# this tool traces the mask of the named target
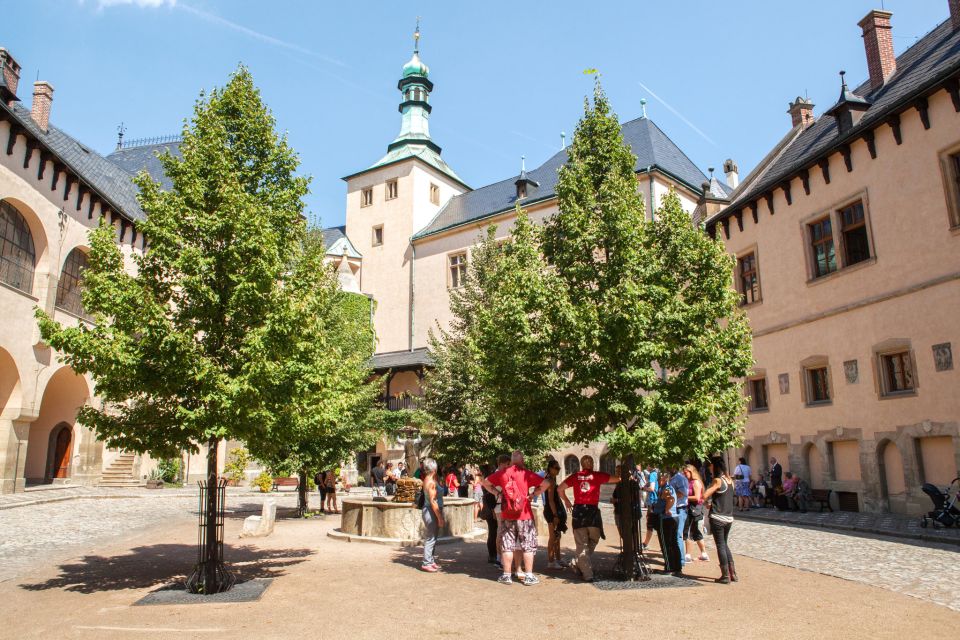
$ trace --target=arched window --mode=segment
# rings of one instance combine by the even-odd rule
[[[0,199],[0,281],[28,294],[32,293],[33,280],[36,261],[35,248],[31,232],[23,216],[8,202]]]
[[[87,255],[81,250],[75,247],[69,254],[66,260],[59,280],[56,299],[56,306],[75,315],[86,318],[90,317],[83,308],[81,296],[82,288],[81,277],[88,264]]]
[[[612,476],[615,472],[617,464],[616,458],[609,454],[603,454],[600,459],[600,471],[608,474]]]
[[[580,467],[579,459],[575,455],[571,454],[565,457],[564,462],[564,467],[565,475],[569,476],[579,471]]]

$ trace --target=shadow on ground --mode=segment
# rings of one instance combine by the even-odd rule
[[[463,543],[437,545],[435,556],[443,573],[465,575],[480,580],[496,580],[502,572],[496,566],[488,563],[486,545],[475,541]],[[535,573],[543,580],[559,580],[565,583],[583,583],[572,568],[554,570],[546,569],[547,561],[546,550],[541,546],[537,552],[534,564]],[[611,578],[618,558],[618,550],[594,552],[592,563],[595,575],[598,580]],[[404,547],[396,550],[391,560],[395,563],[419,571],[422,563],[423,547]],[[654,571],[662,568],[663,562],[659,553],[647,551],[645,557],[649,570]],[[570,552],[565,554],[567,561],[574,560]]]
[[[184,579],[195,563],[197,550],[195,545],[175,544],[159,544],[134,548],[128,553],[109,557],[93,555],[81,557],[80,561],[59,565],[59,576],[37,583],[20,585],[24,590],[35,591],[58,589],[88,594],[107,591],[147,588]],[[314,551],[307,549],[260,549],[249,546],[224,546],[224,554],[228,567],[236,576],[238,582],[259,578],[269,578],[285,575],[287,567],[304,562]]]

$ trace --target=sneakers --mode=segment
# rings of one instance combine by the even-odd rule
[[[435,564],[429,565],[421,565],[420,569],[425,572],[432,573],[439,571],[439,567]]]
[[[684,559],[684,563],[691,563],[692,561],[692,559],[690,555],[689,554],[685,554]]]
[[[706,552],[702,552],[698,559],[701,561],[705,561],[703,562],[709,561],[709,557],[707,553]]]
[[[521,582],[525,586],[531,586],[536,585],[540,583],[539,579],[532,573],[527,573]]]
[[[512,577],[508,574],[501,574],[497,581],[498,583],[503,584],[509,585],[513,583]]]

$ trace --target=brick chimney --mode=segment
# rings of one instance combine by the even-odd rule
[[[0,67],[2,67],[2,73],[3,77],[0,85],[5,86],[7,92],[14,97],[16,96],[21,67],[12,56],[7,49],[0,47]]]
[[[952,25],[953,29],[956,30],[960,29],[960,0],[949,0],[949,7]]]
[[[801,125],[805,128],[809,126],[814,122],[813,113],[814,104],[810,101],[799,96],[797,96],[796,100],[789,104],[788,112],[791,116],[792,128]]]
[[[34,83],[33,97],[31,111],[31,117],[41,130],[45,132],[48,130],[54,89],[52,85],[45,81],[38,81]]]
[[[858,23],[862,28],[870,80],[871,89],[875,89],[881,86],[896,71],[896,61],[894,53],[892,38],[892,30],[890,20],[892,13],[880,10],[873,10]]]

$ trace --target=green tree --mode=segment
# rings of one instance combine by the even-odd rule
[[[665,198],[654,222],[647,222],[636,184],[635,157],[623,140],[621,127],[597,78],[592,105],[588,101],[569,150],[569,162],[560,169],[557,189],[558,211],[544,224],[544,253],[562,283],[569,312],[559,315],[553,329],[560,373],[573,388],[561,397],[569,415],[571,439],[582,441],[606,438],[613,452],[626,456],[621,479],[626,481],[633,466],[633,453],[639,451],[650,459],[676,464],[688,456],[701,458],[736,441],[742,398],[737,380],[751,363],[748,328],[730,288],[732,263],[721,246],[696,229],[674,193]],[[624,550],[637,550],[634,528],[624,527]],[[631,499],[620,502],[624,520],[632,519],[632,492],[625,492]],[[636,575],[635,565],[625,555],[623,569],[627,576]]]
[[[263,103],[248,70],[241,66],[223,87],[199,98],[191,120],[184,124],[179,158],[166,153],[159,158],[173,187],[166,191],[143,172],[135,180],[146,219],[137,224],[149,243],[146,253],[131,255],[136,270],[128,273],[112,227],[104,222],[91,235],[90,264],[85,273],[83,303],[96,320],[95,326],[62,327],[38,310],[41,333],[75,371],[92,374],[104,407],[83,407],[78,418],[110,446],[166,457],[207,445],[206,531],[215,531],[219,499],[217,489],[218,445],[223,438],[253,441],[262,430],[248,380],[251,359],[264,356],[251,349],[279,296],[280,284],[304,233],[303,200],[309,180],[295,175],[299,160],[287,141],[276,134],[274,118]],[[230,588],[215,535],[208,535],[204,561],[189,580],[193,589],[209,594]]]
[[[362,295],[342,292],[331,267],[325,263],[325,248],[321,237],[310,235],[294,261],[262,326],[247,344],[247,380],[250,393],[256,397],[252,418],[262,423],[264,429],[247,441],[252,453],[276,472],[296,473],[299,477],[299,511],[303,516],[308,510],[307,493],[308,477],[318,470],[336,467],[354,452],[369,447],[378,435],[376,401],[379,388],[368,363],[373,351],[373,333],[370,321],[370,300]]]
[[[451,293],[452,322],[449,329],[430,333],[430,350],[436,365],[425,379],[425,410],[433,417],[433,452],[440,457],[452,461],[491,461],[499,454],[520,448],[533,461],[560,442],[553,420],[558,413],[556,406],[546,402],[556,384],[555,371],[545,353],[543,318],[536,307],[548,303],[547,289],[540,285],[543,278],[535,243],[535,229],[523,212],[518,212],[518,221],[510,240],[502,245],[495,240],[495,228],[491,227],[483,241],[474,249],[464,285]],[[542,389],[539,383],[552,385]]]

